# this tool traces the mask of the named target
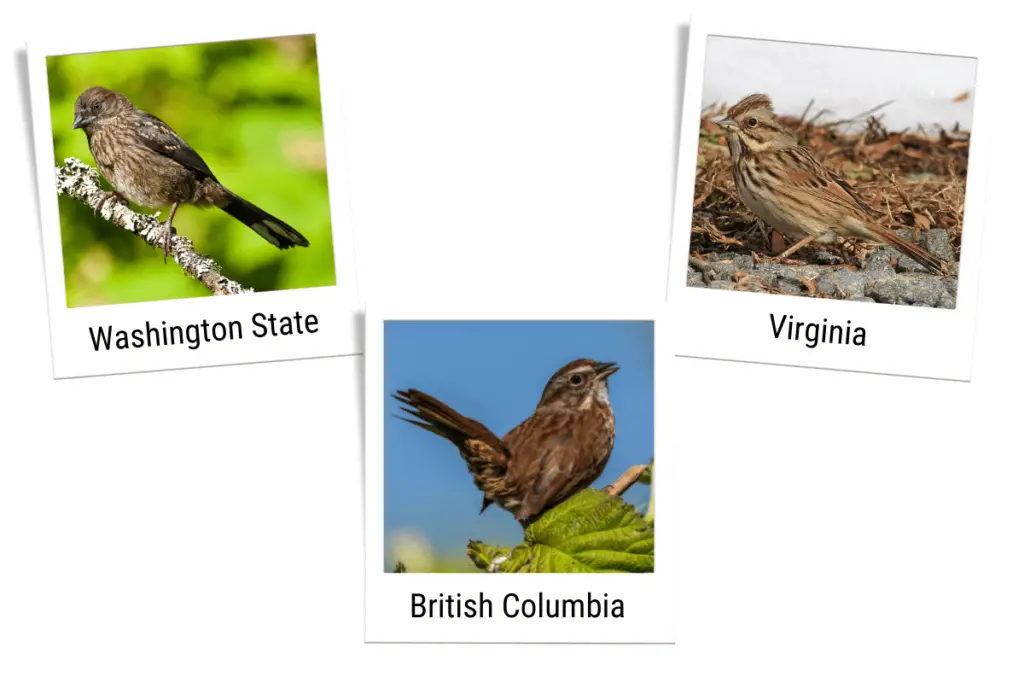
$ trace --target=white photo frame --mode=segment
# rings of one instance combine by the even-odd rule
[[[868,18],[844,17],[844,21],[797,22],[765,21],[763,17],[739,13],[698,17],[690,27],[681,123],[668,297],[677,332],[672,347],[676,355],[970,381],[981,256],[984,200],[990,135],[985,37],[973,31],[948,32],[939,27],[921,27],[916,31],[904,31],[899,22],[866,22]],[[707,45],[711,36],[934,55],[957,56],[976,59],[968,174],[955,309],[944,309],[736,291],[723,291],[687,286],[695,175],[705,76]],[[865,344],[827,343],[809,347],[806,340],[789,340],[788,321],[777,339],[775,333],[786,314],[789,320],[821,324],[824,319],[855,332],[858,327],[865,329]]]
[[[169,41],[147,43],[134,34],[96,35],[68,30],[50,31],[27,46],[37,180],[50,322],[54,378],[64,378],[356,354],[362,351],[359,296],[344,143],[343,72],[340,50],[309,22],[250,20],[244,32],[231,33],[209,26],[194,26]],[[335,285],[262,292],[237,296],[216,296],[69,308],[67,304],[54,158],[46,58],[52,56],[299,36],[315,35],[335,276]],[[239,338],[203,343],[193,350],[188,343],[121,349],[96,349],[94,327],[129,331],[151,327],[202,325],[203,320],[243,330]],[[301,319],[291,326],[291,335],[271,334],[269,317]],[[166,265],[169,277],[186,277],[170,259]],[[197,251],[204,252],[202,243],[194,245]],[[306,332],[297,334],[300,323]],[[92,158],[82,160],[93,167]],[[161,221],[167,209],[161,208]]]
[[[485,313],[452,305],[410,302],[369,306],[367,313],[366,334],[366,559],[365,642],[673,643],[674,639],[673,591],[678,579],[673,544],[677,536],[673,490],[675,454],[670,451],[664,427],[673,417],[670,405],[669,332],[664,326],[663,306],[581,310],[581,306],[497,306]],[[385,404],[385,323],[389,321],[556,321],[652,321],[654,326],[654,442],[656,466],[652,484],[657,503],[656,556],[654,573],[640,574],[581,573],[563,574],[417,573],[395,573],[385,569],[385,533],[384,438],[385,420],[396,420],[397,403]],[[540,593],[553,598],[586,599],[587,594],[622,599],[625,607],[622,618],[509,618],[503,614],[502,598],[510,592],[533,599]],[[494,601],[493,618],[412,618],[411,594],[466,596],[482,593]],[[449,456],[463,467],[454,445]],[[476,508],[467,510],[466,515],[477,515]]]

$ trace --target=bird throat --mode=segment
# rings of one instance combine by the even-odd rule
[[[583,412],[588,411],[595,407],[595,403],[600,407],[611,411],[610,397],[607,384],[601,381],[598,385],[588,392],[583,401],[576,406],[576,410]]]
[[[758,154],[766,151],[776,146],[776,141],[770,137],[763,138],[749,133],[737,133],[735,136],[739,148],[735,150],[731,149],[734,145],[730,144],[731,152],[739,152],[743,155]]]

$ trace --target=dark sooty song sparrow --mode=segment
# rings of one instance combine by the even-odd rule
[[[484,494],[482,513],[492,502],[510,512],[525,525],[544,511],[587,487],[599,477],[608,461],[614,444],[615,424],[609,397],[608,378],[619,369],[616,364],[578,358],[559,369],[548,382],[533,414],[500,439],[485,426],[462,415],[440,401],[418,390],[399,391],[394,397],[407,406],[401,409],[417,419],[400,418],[447,439],[455,445],[466,462],[476,485]]]
[[[124,95],[101,87],[92,87],[83,92],[75,103],[73,128],[85,131],[91,152],[103,177],[115,188],[95,207],[98,212],[107,200],[120,196],[147,208],[171,207],[161,236],[165,262],[173,232],[172,221],[181,203],[202,207],[216,206],[249,227],[279,249],[310,245],[305,237],[289,225],[233,193],[220,183],[198,153],[160,119],[135,107]]]
[[[860,239],[873,243],[889,244],[939,275],[946,271],[940,259],[912,242],[905,240],[881,223],[881,213],[865,203],[845,181],[830,171],[777,120],[770,99],[761,93],[746,97],[729,109],[726,118],[719,122],[726,132],[731,157],[733,178],[743,203],[760,219],[796,243],[777,258],[785,258],[811,243],[833,243],[839,237]]]

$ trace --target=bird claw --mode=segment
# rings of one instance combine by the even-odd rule
[[[105,192],[97,204],[93,208],[93,212],[94,216],[98,214],[102,215],[101,213],[107,202],[113,199],[120,203],[125,203],[124,199],[118,192]]]
[[[164,227],[162,231],[162,235],[160,239],[163,249],[164,263],[166,264],[168,255],[170,250],[171,240],[176,233],[176,232],[172,225],[168,222]]]
[[[806,262],[800,260],[782,256],[764,256],[756,253],[752,253],[755,260],[755,264],[768,263],[775,263],[783,265],[801,266],[806,264]]]
[[[167,258],[170,252],[171,241],[173,236],[176,235],[176,231],[169,221],[162,224],[159,237],[151,243],[151,249],[155,249],[157,245],[161,246],[163,251],[164,263],[167,263]]]

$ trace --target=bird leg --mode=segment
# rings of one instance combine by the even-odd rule
[[[102,210],[106,203],[112,199],[121,203],[126,203],[126,200],[117,191],[111,191],[107,192],[104,192],[98,203],[94,206],[93,215],[101,214]]]
[[[818,237],[815,235],[808,235],[787,249],[776,257],[776,260],[781,261],[787,258],[814,241]]]
[[[169,251],[171,238],[175,233],[172,222],[176,212],[180,205],[180,202],[175,202],[171,207],[168,218],[164,225],[162,232],[162,241],[164,256],[164,263],[166,263]]]

